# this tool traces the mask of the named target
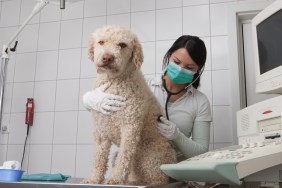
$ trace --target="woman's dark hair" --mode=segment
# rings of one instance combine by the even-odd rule
[[[185,48],[190,56],[197,65],[198,65],[199,69],[195,75],[194,74],[194,79],[196,79],[198,77],[200,70],[204,67],[206,59],[207,53],[205,45],[203,41],[198,37],[197,36],[183,35],[177,39],[166,53],[163,60],[163,70],[165,69],[169,62],[170,56],[171,58],[172,53],[181,48]],[[200,83],[200,78],[198,78],[192,85],[194,86],[193,87],[197,89]]]

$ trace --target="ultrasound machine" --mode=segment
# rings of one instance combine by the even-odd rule
[[[161,166],[162,171],[169,176],[177,180],[216,183],[240,186],[244,182],[273,182],[281,185],[282,181],[282,95],[277,96],[247,107],[237,112],[237,127],[238,145],[228,147],[208,152],[188,159],[176,164],[165,164]],[[277,0],[266,8],[253,18],[252,23],[252,28],[254,52],[254,58],[256,77],[256,92],[270,94],[282,94],[282,0]]]

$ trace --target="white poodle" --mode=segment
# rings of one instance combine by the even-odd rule
[[[127,28],[116,26],[105,26],[96,30],[92,35],[90,39],[88,51],[89,58],[95,63],[97,69],[98,77],[95,88],[107,83],[111,83],[109,88],[104,92],[122,96],[126,99],[126,105],[119,111],[115,112],[110,115],[105,115],[93,110],[94,126],[94,137],[95,149],[93,171],[91,177],[84,180],[84,183],[89,183],[98,184],[102,183],[113,184],[144,185],[161,184],[168,183],[169,179],[160,169],[160,164],[173,163],[177,162],[175,152],[171,144],[158,132],[157,125],[157,119],[160,114],[163,114],[162,108],[148,86],[140,70],[143,60],[143,54],[140,42],[136,36]],[[107,181],[104,181],[104,175],[107,169],[108,158],[112,144],[119,146],[119,151],[115,159],[111,175]]]

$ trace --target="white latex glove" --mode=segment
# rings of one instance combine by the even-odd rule
[[[163,136],[169,140],[172,140],[176,138],[179,132],[179,130],[174,123],[170,121],[163,117],[160,117],[160,121],[158,122],[158,126],[157,126],[159,130],[159,131]]]
[[[115,95],[103,92],[111,85],[111,83],[108,83],[104,84],[94,90],[88,92],[83,95],[83,103],[86,109],[91,110],[93,109],[106,115],[110,115],[113,112],[120,110],[121,107],[125,105],[125,99],[122,97],[118,95]]]

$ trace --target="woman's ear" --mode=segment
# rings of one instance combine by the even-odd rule
[[[133,62],[135,66],[136,71],[137,70],[140,69],[144,59],[142,47],[137,37],[135,37],[133,41]]]
[[[88,57],[93,63],[94,61],[94,42],[95,42],[93,34],[92,34],[89,40],[88,45]]]

